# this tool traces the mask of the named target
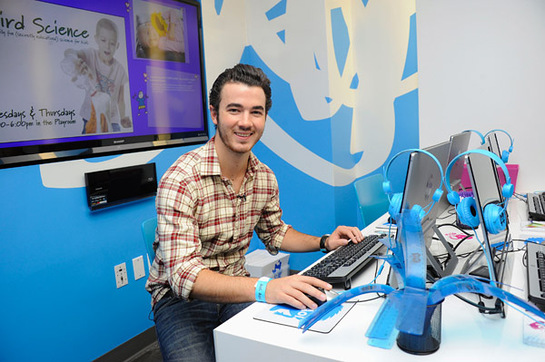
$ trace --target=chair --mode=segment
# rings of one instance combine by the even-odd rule
[[[155,258],[155,252],[153,248],[153,244],[155,237],[155,232],[157,225],[157,217],[153,217],[142,222],[141,229],[143,236],[147,252],[152,263]]]
[[[355,181],[354,185],[358,199],[360,210],[363,220],[363,227],[367,226],[384,214],[389,209],[389,201],[387,195],[384,193],[382,185],[384,179],[382,174],[378,173]]]

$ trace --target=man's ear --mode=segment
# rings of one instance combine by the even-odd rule
[[[213,106],[209,106],[209,108],[212,120],[215,125],[217,125],[217,112]]]

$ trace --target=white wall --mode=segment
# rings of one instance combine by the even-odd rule
[[[419,78],[420,141],[422,147],[444,140],[450,134],[466,129],[475,129],[483,133],[494,128],[506,129],[516,141],[509,163],[518,163],[520,168],[516,192],[545,190],[545,148],[543,138],[545,127],[543,119],[545,103],[545,0],[520,0],[516,1],[500,0],[417,0],[417,39]],[[499,143],[503,149],[509,146],[507,136],[502,136]],[[470,146],[478,146],[478,140],[472,139]]]

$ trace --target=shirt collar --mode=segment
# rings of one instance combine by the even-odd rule
[[[221,175],[221,170],[218,157],[216,152],[215,143],[215,135],[202,147],[203,157],[206,161],[201,164],[201,176],[208,176]],[[249,158],[248,168],[246,172],[248,176],[252,176],[257,169],[260,162],[255,155],[251,151]]]

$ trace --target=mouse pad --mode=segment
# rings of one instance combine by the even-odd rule
[[[301,310],[285,305],[270,305],[269,307],[254,317],[254,319],[280,324],[297,328],[300,320],[309,315],[314,311],[310,309]],[[310,328],[309,330],[321,333],[329,333],[348,312],[352,309],[355,304],[353,303],[345,303],[338,306],[327,314],[319,321]]]

